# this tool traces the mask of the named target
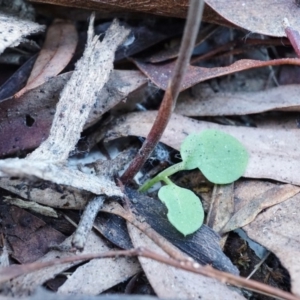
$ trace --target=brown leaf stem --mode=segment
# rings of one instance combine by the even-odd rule
[[[150,132],[138,153],[130,165],[121,178],[122,182],[125,184],[133,178],[143,165],[159,141],[167,125],[173,110],[175,106],[182,82],[188,66],[195,42],[201,20],[204,2],[203,0],[191,0],[190,3],[187,19],[179,54],[171,79],[169,83],[156,118]]]

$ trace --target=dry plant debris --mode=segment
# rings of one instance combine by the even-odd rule
[[[56,19],[53,23],[49,28],[47,32],[46,39],[42,49],[34,65],[25,87],[19,91],[16,95],[18,98],[28,90],[32,89],[44,83],[49,78],[55,76],[61,72],[66,66],[69,62],[73,56],[77,45],[78,37],[77,32],[75,27],[72,23],[62,20]]]
[[[0,90],[0,119],[0,201],[1,235],[0,280],[2,287],[0,297],[29,295],[42,285],[55,289],[57,298],[68,299],[67,294],[95,295],[119,289],[136,294],[146,277],[150,292],[162,298],[211,299],[213,294],[217,298],[252,299],[238,288],[230,289],[224,283],[269,295],[274,298],[299,299],[299,222],[297,216],[299,197],[299,151],[297,145],[299,138],[299,57],[300,41],[298,12],[300,3],[294,0],[262,1],[205,1],[203,20],[211,24],[204,24],[199,32],[192,60],[188,63],[193,46],[183,41],[184,53],[178,47],[183,28],[181,22],[170,17],[186,18],[189,2],[155,1],[150,3],[134,1],[99,1],[31,0],[32,8],[21,0],[12,3],[15,12],[7,13],[11,3],[1,0],[0,25],[0,52],[3,57],[16,51],[16,57],[31,58],[13,77],[1,66],[0,82],[4,82]],[[129,188],[128,184],[140,167],[125,167],[130,162],[136,163],[135,155],[139,136],[153,141],[138,152],[144,161],[159,139],[171,148],[161,146],[155,150],[137,178],[142,181],[161,171],[168,164],[176,164],[176,152],[187,135],[206,129],[220,129],[241,141],[251,155],[244,177],[229,185],[210,185],[202,176],[191,178],[195,186],[183,180],[194,176],[178,174],[171,179],[184,189],[189,185],[202,200],[206,215],[205,224],[196,232],[185,237],[174,231],[166,219],[167,209],[156,201],[157,192],[150,192],[151,197],[139,194],[135,186]],[[269,269],[276,287],[239,277],[237,266],[246,270],[250,258],[240,249],[235,250],[240,257],[236,267],[221,249],[230,243],[231,231],[239,228],[278,257],[291,278],[285,286],[280,276],[270,269],[266,260],[259,263],[263,270]],[[177,56],[187,70],[182,84],[169,82],[174,74]],[[87,12],[81,8],[97,10],[98,36],[90,22],[85,46]],[[40,23],[48,24],[46,38],[28,36],[43,31],[45,26],[33,23],[35,11]],[[42,47],[32,69],[36,44],[31,43],[31,39]],[[167,91],[165,99],[157,112],[160,95],[159,89]],[[125,28],[112,20],[115,15],[124,17]],[[83,250],[82,254],[60,250],[76,250]],[[125,250],[116,250],[106,240]],[[14,266],[8,256],[21,264]],[[19,18],[29,14],[31,21]],[[123,289],[121,282],[131,279]],[[179,100],[173,113],[178,90]],[[21,86],[14,78],[22,78]],[[25,86],[24,74],[29,74]],[[166,16],[170,19],[165,30]],[[59,8],[45,3],[65,6]],[[266,296],[252,295],[264,300]],[[85,211],[79,214],[71,209]],[[135,113],[124,114],[129,109]],[[105,238],[96,234],[97,229]],[[199,28],[194,26],[193,35]],[[110,221],[103,225],[104,218]],[[115,201],[122,198],[121,204]]]
[[[43,31],[45,27],[31,21],[27,20],[4,13],[0,11],[0,24],[1,28],[0,43],[0,54],[8,47],[15,47],[23,40],[21,39],[30,34],[38,32]]]

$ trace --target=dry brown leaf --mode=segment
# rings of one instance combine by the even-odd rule
[[[49,182],[44,182],[41,190],[41,185],[36,186],[30,182],[28,183],[24,182],[24,179],[18,179],[0,178],[0,187],[13,193],[25,199],[45,205],[56,208],[67,209],[83,209],[88,201],[90,200],[91,196],[89,192],[71,187],[61,186],[58,189],[56,184]]]
[[[222,67],[207,68],[194,66],[189,66],[185,77],[183,82],[181,86],[181,91],[189,88],[200,82],[210,79],[230,74],[241,71],[260,67],[282,65],[287,64],[296,65],[300,65],[300,59],[296,58],[283,58],[266,61],[255,60],[249,59],[243,59],[239,60],[228,66]],[[140,70],[155,84],[160,88],[165,90],[166,89],[175,64],[175,61],[165,63],[161,64],[150,64],[136,60],[134,60],[135,63]]]
[[[299,130],[271,129],[265,129],[244,127],[224,126],[202,121],[198,121],[178,115],[174,113],[160,141],[178,150],[182,142],[188,134],[198,132],[209,128],[221,130],[232,135],[240,141],[241,141],[248,151],[250,156],[249,162],[244,176],[252,178],[267,178],[299,185],[300,181],[299,171],[300,167],[300,156],[296,142],[300,139],[300,134]],[[114,126],[106,133],[107,140],[111,140],[120,137],[133,135],[146,137],[151,128],[157,113],[153,111],[151,112],[146,112],[129,114],[125,116]]]
[[[19,98],[11,97],[0,103],[0,117],[1,121],[0,144],[0,152],[1,156],[12,154],[24,150],[30,150],[40,145],[41,142],[47,138],[53,119],[56,105],[59,99],[59,96],[63,88],[69,79],[72,73],[70,72],[55,77],[50,79],[41,86],[27,92]],[[131,93],[147,83],[147,78],[139,71],[115,70],[111,72],[109,79],[97,97],[95,105],[89,115],[85,128],[89,127],[99,120],[103,114],[117,104]]]
[[[0,54],[8,47],[16,47],[21,41],[23,37],[33,33],[44,31],[45,27],[36,23],[6,14],[0,11],[0,26],[1,30],[0,41]]]
[[[6,283],[5,286],[16,295],[21,295],[28,294],[28,291],[34,291],[37,287],[41,285],[46,281],[52,278],[63,271],[68,269],[72,266],[78,265],[80,261],[79,262],[63,264],[57,265],[24,275],[14,279],[11,281]],[[105,241],[100,238],[99,236],[92,232],[89,235],[88,239],[82,254],[92,253],[96,253],[108,251],[109,249]],[[59,258],[63,258],[72,256],[76,256],[77,254],[71,252],[67,252],[55,250],[50,250],[49,252],[36,262],[40,262],[52,260]],[[108,270],[98,274],[100,276],[92,279],[101,286],[102,276],[106,277],[108,272],[111,276],[111,283],[114,282],[120,278],[120,275],[110,270]],[[133,269],[138,267],[137,259],[133,258],[127,261],[126,258],[123,258],[116,261],[121,264],[124,269],[130,269],[132,265],[134,265]],[[62,243],[65,247],[69,247],[71,244],[72,235]],[[106,261],[105,263],[101,265],[107,269],[108,265]],[[111,261],[114,259],[104,259]],[[107,281],[106,286],[110,285]],[[78,287],[73,287],[78,289]]]
[[[231,231],[244,226],[252,222],[261,211],[282,202],[287,200],[300,192],[300,188],[293,185],[288,184],[284,185],[275,186],[262,193],[255,197],[253,197],[248,201],[243,203],[241,208],[235,212],[228,222],[221,231],[224,233]]]
[[[273,110],[296,111],[300,111],[300,101],[299,97],[300,89],[299,85],[286,85],[257,92],[219,93],[215,93],[211,90],[210,92],[202,91],[200,88],[200,95],[194,96],[187,92],[183,93],[179,96],[175,111],[176,113],[188,116],[210,116],[233,115],[241,115],[257,113]]]
[[[57,4],[63,6],[68,6],[100,11],[106,13],[110,12],[114,14],[119,13],[133,12],[140,13],[142,12],[156,14],[166,16],[182,18],[186,17],[188,6],[188,0],[181,0],[180,3],[174,3],[174,1],[167,0],[163,1],[157,0],[153,0],[150,2],[146,1],[119,0],[112,2],[109,0],[98,0],[96,1],[92,0],[88,1],[84,0],[72,0],[71,2],[68,0],[30,0],[31,2],[46,3]]]
[[[19,198],[13,198],[9,196],[5,196],[3,201],[10,205],[14,205],[19,207],[34,211],[35,212],[45,216],[49,216],[54,218],[58,218],[58,214],[57,213],[53,208],[45,206],[43,206],[37,203],[30,201],[25,201]]]
[[[147,258],[139,257],[139,260],[146,275],[152,287],[160,299],[161,298],[184,299],[210,299],[208,300],[217,299],[246,299],[235,291],[231,290],[225,285],[214,279],[175,268]],[[143,247],[165,256],[167,254],[151,240],[132,225],[128,223],[128,228],[131,239],[135,247]]]
[[[77,45],[78,40],[78,36],[77,31],[74,25],[70,22],[64,20],[56,19],[53,23],[49,28],[47,32],[46,38],[42,49],[34,65],[25,87],[18,92],[15,96],[19,97],[29,90],[41,85],[50,78],[60,73],[67,65],[73,56]]]
[[[141,268],[137,258],[123,257],[94,259],[77,269],[72,275],[68,276],[68,280],[58,289],[58,293],[63,294],[74,294],[93,295],[97,295],[121,282],[125,281],[139,272]]]
[[[275,254],[280,260],[282,264],[288,271],[291,277],[292,292],[299,296],[300,296],[300,279],[299,272],[300,268],[299,257],[300,253],[299,252],[300,246],[299,239],[300,233],[299,218],[298,213],[300,209],[300,195],[298,194],[291,198],[270,208],[258,215],[256,219],[248,225],[243,228],[251,239],[259,243]]]
[[[299,8],[296,1],[292,0],[286,1],[288,0],[263,0],[265,1],[257,0],[248,1],[230,0],[231,1],[223,0],[205,0],[206,3],[220,15],[230,22],[240,27],[248,30],[251,32],[280,37],[286,36],[284,29],[282,26],[282,22],[284,18],[288,18],[291,25],[296,30],[300,31]]]
[[[219,233],[220,231],[229,220],[232,215],[234,211],[234,183],[226,185],[215,185],[212,196],[209,211],[206,220],[206,224],[216,232]],[[227,237],[222,236],[221,245],[225,246],[224,245]]]

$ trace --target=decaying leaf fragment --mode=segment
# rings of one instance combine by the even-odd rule
[[[1,30],[0,39],[0,54],[8,47],[14,47],[18,45],[21,41],[24,36],[34,33],[38,32],[43,31],[45,27],[36,23],[6,14],[0,11],[0,26]]]
[[[58,19],[53,22],[53,23],[49,28],[47,32],[46,39],[32,70],[27,82],[26,86],[17,93],[15,97],[19,97],[27,91],[27,90],[32,89],[42,84],[50,78],[60,73],[66,66],[72,58],[76,48],[78,40],[78,36],[77,31],[73,23]]]

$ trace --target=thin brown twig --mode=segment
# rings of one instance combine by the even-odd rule
[[[121,179],[124,184],[132,180],[136,173],[138,172],[152,152],[159,141],[167,125],[170,118],[178,96],[182,82],[188,66],[195,42],[202,17],[202,13],[204,4],[204,0],[191,0],[190,2],[187,19],[178,58],[171,79],[169,83],[154,123],[147,137],[137,155],[122,176]]]
[[[14,265],[1,269],[0,274],[0,283],[2,283],[22,275],[48,267],[72,262],[89,260],[99,258],[103,258],[125,256],[133,257],[134,256],[140,256],[152,259],[171,266],[198,274],[213,278],[225,283],[244,288],[264,294],[267,294],[279,299],[295,300],[299,300],[300,298],[292,294],[256,281],[248,279],[214,269],[210,266],[203,266],[193,261],[182,261],[173,259],[169,257],[158,254],[143,247],[128,250],[110,251],[94,254],[74,255],[74,256],[42,262],[37,262],[21,265]]]
[[[299,58],[300,56],[300,35],[298,31],[291,27],[287,18],[284,18],[283,22],[283,26],[286,34],[297,55]]]

